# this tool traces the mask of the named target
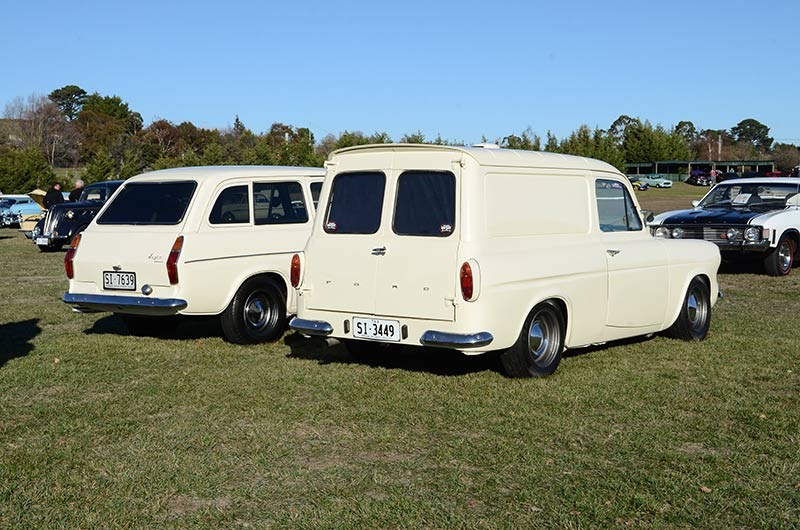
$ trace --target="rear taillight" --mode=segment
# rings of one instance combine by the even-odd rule
[[[468,262],[462,264],[460,271],[460,285],[463,299],[466,301],[470,301],[473,297],[474,290],[473,273],[472,268]]]
[[[170,284],[173,285],[177,284],[179,280],[177,263],[180,256],[184,240],[184,236],[179,236],[175,241],[170,252],[166,265],[168,275]]]
[[[65,255],[64,261],[65,271],[68,279],[74,279],[74,258],[78,248],[81,238],[81,233],[75,235],[71,241],[67,251]]]
[[[294,254],[291,260],[290,273],[290,277],[291,283],[294,288],[298,288],[300,284],[301,274],[301,262],[300,258],[298,254]]]

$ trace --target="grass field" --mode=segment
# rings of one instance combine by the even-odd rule
[[[691,344],[658,337],[569,352],[554,376],[539,380],[509,380],[500,373],[497,358],[409,351],[366,364],[354,363],[339,346],[329,347],[288,334],[275,345],[242,347],[226,344],[211,321],[183,323],[176,338],[132,337],[116,316],[74,314],[58,300],[65,287],[61,253],[43,254],[13,230],[2,230],[0,242],[0,528],[236,528],[799,528],[800,520],[800,269],[779,280],[742,268],[720,275],[726,298],[716,306],[708,340]],[[677,189],[641,192],[643,206],[668,194],[687,193]]]

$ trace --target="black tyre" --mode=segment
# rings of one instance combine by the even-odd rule
[[[127,327],[131,335],[139,336],[160,337],[165,337],[172,336],[175,332],[179,324],[179,317],[175,315],[167,316],[152,317],[135,315],[119,315]]]
[[[511,377],[540,377],[552,374],[557,368],[561,360],[566,326],[564,316],[559,308],[551,302],[543,302],[535,307],[526,319],[517,342],[510,348],[501,354],[500,359],[506,374]]]
[[[281,289],[270,279],[262,277],[248,279],[237,291],[228,307],[221,315],[220,320],[224,336],[228,341],[238,344],[253,344],[275,340],[281,336],[286,326],[286,301]]]
[[[764,268],[766,273],[771,276],[784,276],[789,274],[793,266],[793,262],[796,249],[794,240],[789,235],[783,235],[780,239],[776,247],[770,251],[764,259]]]
[[[684,340],[701,340],[705,338],[709,330],[711,319],[711,311],[710,290],[706,282],[698,277],[694,277],[689,285],[677,319],[667,331],[668,335],[674,338]]]

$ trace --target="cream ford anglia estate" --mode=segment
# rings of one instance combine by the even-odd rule
[[[291,255],[303,248],[308,237],[324,174],[323,168],[238,166],[182,168],[151,172],[127,179],[83,233],[74,238],[64,260],[70,288],[62,299],[80,312],[108,311],[120,314],[134,333],[154,331],[176,323],[173,315],[219,315],[224,335],[232,343],[253,343],[277,339],[285,329],[286,315],[295,313],[295,292],[289,288],[289,264]]]
[[[609,164],[596,160],[558,154],[507,150],[491,145],[463,147],[388,144],[348,148],[331,153],[320,199],[320,210],[304,252],[292,257],[291,275],[298,294],[298,311],[290,326],[303,334],[338,338],[357,356],[369,355],[377,345],[397,344],[451,348],[471,355],[499,349],[506,373],[518,377],[548,375],[558,367],[563,350],[666,330],[674,337],[689,340],[705,338],[718,294],[717,270],[721,260],[718,247],[705,241],[656,239],[646,229],[628,179]]]

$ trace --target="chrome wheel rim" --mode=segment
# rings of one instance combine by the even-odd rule
[[[699,287],[695,286],[690,291],[686,301],[686,311],[688,320],[692,328],[696,331],[702,330],[705,326],[708,318],[708,301],[704,291]]]
[[[788,241],[784,241],[780,246],[778,250],[778,263],[781,271],[785,273],[788,272],[791,267],[792,263],[792,244]]]
[[[258,292],[251,293],[244,305],[243,314],[246,325],[251,329],[255,331],[260,331],[266,327],[271,319],[272,313],[271,305],[264,293]]]
[[[530,324],[528,331],[528,348],[534,364],[540,367],[545,367],[552,363],[559,352],[559,344],[560,340],[558,323],[554,315],[547,311],[542,311],[535,315]]]

